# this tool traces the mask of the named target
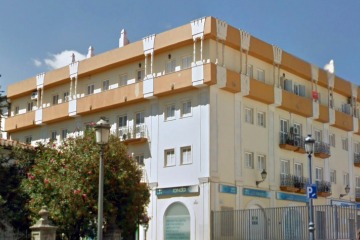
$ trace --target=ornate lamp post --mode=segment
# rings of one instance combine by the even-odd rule
[[[309,134],[305,139],[305,149],[308,155],[308,157],[309,165],[308,163],[309,169],[309,183],[311,186],[312,182],[312,154],[314,151],[314,147],[315,141],[311,136],[311,134]],[[308,226],[309,232],[309,238],[310,240],[314,240],[314,234],[315,228],[313,210],[313,199],[311,198],[309,198],[309,208],[308,212],[309,216],[309,228]]]
[[[96,143],[100,145],[101,149],[100,153],[99,172],[99,182],[98,203],[98,219],[97,234],[97,238],[98,240],[102,240],[103,238],[102,230],[103,220],[103,196],[104,174],[104,160],[103,162],[104,154],[104,148],[108,143],[110,132],[110,126],[108,122],[108,121],[103,118],[101,118],[96,124],[95,128],[96,134]]]

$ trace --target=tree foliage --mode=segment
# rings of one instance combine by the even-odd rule
[[[28,149],[24,149],[18,150],[19,148],[10,149],[0,149],[2,153],[0,161],[0,230],[9,231],[7,227],[11,226],[13,231],[25,233],[28,229],[30,225],[30,222],[28,218],[30,213],[26,207],[26,203],[29,201],[29,197],[27,193],[23,191],[20,187],[22,180],[26,177],[26,173],[33,162],[31,159],[34,159],[34,152]],[[24,160],[20,163],[18,160],[20,150],[22,152],[21,157]],[[3,153],[7,152],[7,154]]]
[[[61,146],[49,145],[42,145],[38,148],[34,166],[30,170],[22,184],[22,189],[31,196],[28,206],[32,213],[33,222],[39,218],[38,213],[43,205],[47,206],[54,224],[59,227],[58,234],[64,233],[70,239],[77,239],[81,236],[96,236],[97,205],[98,193],[100,147],[95,143],[95,135],[93,131],[87,131],[82,138],[70,138],[64,141]],[[108,144],[104,150],[104,219],[105,229],[112,222],[116,222],[122,231],[125,238],[133,232],[138,224],[147,222],[146,207],[149,201],[149,188],[141,182],[142,172],[137,163],[127,155],[126,148],[117,137],[111,136]]]

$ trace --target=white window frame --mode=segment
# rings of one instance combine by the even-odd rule
[[[110,89],[110,81],[108,80],[104,80],[103,83],[103,91],[106,91]]]
[[[350,185],[350,177],[348,172],[344,172],[343,175],[343,182],[344,186]]]
[[[330,182],[336,184],[336,170],[331,169],[330,172]]]
[[[193,163],[192,156],[192,151],[191,146],[184,146],[186,147],[181,147],[180,151],[181,153],[181,165],[186,165],[191,164]]]
[[[252,152],[245,152],[244,157],[245,163],[245,167],[248,168],[254,169],[254,153]]]
[[[245,107],[244,109],[245,115],[244,113],[245,117],[245,122],[251,124],[253,124],[254,120],[254,109],[249,107]]]
[[[168,104],[165,109],[165,121],[174,120],[176,116],[176,108],[175,103],[171,103],[173,104]]]
[[[342,148],[343,150],[348,151],[348,138],[342,138]]]
[[[257,157],[257,164],[258,170],[262,171],[262,170],[266,169],[266,155],[262,154],[258,154]]]
[[[323,168],[319,167],[316,167],[315,170],[315,180],[318,181],[323,181]]]
[[[27,106],[27,110],[28,112],[33,111],[34,103],[35,102],[32,101],[28,102]]]
[[[181,117],[188,117],[192,116],[192,104],[190,100],[186,101],[183,101],[182,104],[181,113]]]
[[[265,82],[265,70],[258,68],[256,70],[256,80],[263,82]]]
[[[128,74],[126,73],[119,75],[119,84],[120,88],[122,86],[126,86],[127,84],[128,78]]]
[[[290,173],[290,162],[289,160],[281,159],[281,167],[280,172],[281,170],[281,175],[289,175]]]
[[[63,95],[64,99],[64,103],[65,102],[69,101],[69,95],[70,95],[68,91],[66,93],[65,91]]]
[[[59,94],[54,94],[52,97],[52,103],[53,105],[57,105],[59,102]]]
[[[18,115],[20,110],[19,106],[15,106],[14,111],[14,115]]]
[[[140,154],[136,154],[134,157],[134,158],[138,165],[142,166],[146,165],[144,163],[144,154],[142,153]]]
[[[359,154],[360,152],[360,142],[354,142],[354,153],[355,153]]]
[[[57,131],[56,130],[52,130],[51,133],[51,139],[49,140],[53,141],[57,141]]]
[[[89,95],[94,94],[95,89],[95,85],[93,84],[89,84],[87,87],[87,94]]]
[[[334,133],[330,133],[332,134],[329,134],[329,143],[331,147],[336,147],[336,137]]]
[[[192,64],[193,57],[191,56],[193,55],[190,55],[182,57],[182,69],[186,69],[191,68]]]
[[[171,59],[167,61],[165,65],[165,74],[167,74],[175,72],[176,68],[176,59]]]
[[[298,177],[303,177],[303,164],[298,162],[295,162],[294,165],[294,175]]]
[[[143,69],[138,69],[136,72],[136,82],[139,82],[144,80],[145,74],[145,70]]]
[[[171,149],[166,149],[164,152],[164,166],[167,167],[171,167],[176,165],[176,160],[175,149],[173,148]]]
[[[261,111],[258,111],[257,114],[257,125],[265,128],[266,126],[266,113]]]
[[[317,129],[315,129],[314,132],[314,138],[316,142],[321,143],[322,141],[322,131]]]

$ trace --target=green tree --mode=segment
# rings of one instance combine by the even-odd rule
[[[23,182],[22,187],[29,195],[31,199],[28,206],[32,213],[32,221],[38,218],[37,213],[43,205],[47,205],[53,221],[58,228],[58,234],[64,233],[70,239],[79,239],[79,237],[96,235],[97,204],[98,192],[99,160],[100,147],[96,144],[94,131],[86,131],[84,137],[65,140],[59,148],[51,145],[39,146],[34,166],[27,174],[27,178]],[[135,231],[138,223],[146,223],[148,218],[146,214],[146,207],[149,201],[149,190],[147,185],[141,182],[142,172],[137,163],[127,155],[127,150],[117,137],[111,136],[108,144],[104,150],[104,217],[105,231],[110,222],[115,221],[121,229],[125,239]]]
[[[7,231],[9,231],[6,226],[10,226],[14,231],[23,233],[27,232],[30,225],[29,216],[30,213],[26,207],[26,204],[29,200],[29,196],[20,187],[22,180],[26,178],[26,173],[33,163],[34,153],[31,149],[25,148],[22,145],[22,150],[18,147],[10,149],[5,149],[1,148],[0,171],[0,229]],[[19,156],[24,160],[21,163],[17,160]]]

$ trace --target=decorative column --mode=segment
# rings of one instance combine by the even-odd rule
[[[240,31],[240,40],[241,38],[240,47],[241,45],[240,54],[240,71],[241,77],[240,75],[241,85],[241,92],[243,96],[245,96],[249,94],[250,90],[250,80],[247,66],[248,58],[248,53],[250,46],[250,38],[251,38],[250,34],[245,31],[241,30]],[[244,65],[245,71],[241,70],[243,69],[242,58],[243,52],[245,52],[245,67]]]
[[[145,71],[145,77],[143,87],[143,93],[145,98],[153,98],[154,86],[153,64],[154,48],[155,39],[156,35],[154,34],[147,37],[143,38],[143,49],[145,57],[145,68],[144,73]],[[148,69],[148,55],[150,55],[151,56],[150,61],[150,72]]]
[[[204,72],[203,59],[202,53],[204,32],[205,22],[206,18],[201,18],[191,22],[191,26],[193,39],[194,43],[193,48],[193,53],[192,74],[192,85],[195,86],[199,86],[203,85],[204,81]],[[200,56],[200,61],[196,61],[196,43],[197,39],[201,39]]]
[[[48,219],[49,215],[49,213],[46,206],[43,206],[39,212],[39,214],[41,217],[36,223],[36,224],[30,227],[31,231],[31,236],[32,240],[55,240],[56,238],[56,231],[57,227],[53,225],[52,224],[50,220]]]

